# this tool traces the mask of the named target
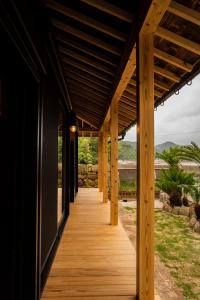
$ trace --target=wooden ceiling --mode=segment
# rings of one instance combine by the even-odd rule
[[[160,104],[164,104],[165,100],[174,93],[178,93],[180,88],[187,83],[191,84],[191,80],[200,70],[200,1],[180,0],[176,0],[171,2],[155,33],[154,42],[154,86],[155,104],[156,108]],[[136,101],[136,72],[134,71],[133,75],[124,91],[119,103],[119,132],[121,133],[131,127],[136,121],[137,116],[136,112],[137,108]]]
[[[53,27],[55,37],[64,72],[67,87],[72,104],[73,109],[77,114],[80,119],[86,120],[96,128],[100,128],[104,118],[105,112],[109,105],[109,97],[112,91],[116,75],[120,66],[124,51],[132,29],[134,6],[130,1],[118,1],[117,5],[113,5],[114,1],[91,0],[69,1],[47,0],[46,4]]]
[[[101,127],[113,96],[116,91],[123,71],[134,47],[136,34],[135,29],[138,18],[136,5],[138,1],[92,0],[75,0],[71,1],[59,0],[47,0],[46,4],[52,25],[57,47],[61,61],[66,83],[72,106],[78,117],[81,130],[87,136],[95,135]],[[176,91],[200,70],[200,2],[195,0],[178,0],[171,2],[155,33],[154,44],[154,78],[155,106],[160,104]],[[119,135],[136,122],[137,114],[135,64],[131,64],[129,80],[124,87],[119,102]]]

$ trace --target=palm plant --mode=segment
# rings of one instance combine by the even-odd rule
[[[182,206],[182,186],[194,186],[195,182],[194,173],[189,173],[177,167],[172,167],[167,170],[162,170],[161,173],[160,178],[156,180],[156,186],[163,191],[169,195],[170,204],[172,207],[175,206]]]
[[[199,164],[200,164],[200,148],[196,143],[192,141],[190,145],[184,146],[181,148],[178,154],[179,159],[184,159],[189,161],[193,161]]]
[[[180,149],[181,148],[177,147],[170,148],[165,150],[161,153],[157,152],[156,155],[156,157],[163,160],[171,167],[178,167],[180,163],[181,159],[180,154],[179,156],[180,150]]]
[[[198,187],[193,187],[190,193],[195,203],[195,211],[197,219],[200,219],[200,188]]]

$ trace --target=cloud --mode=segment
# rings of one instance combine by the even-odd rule
[[[155,143],[158,144],[166,141],[170,141],[174,142],[178,144],[188,144],[193,140],[199,144],[200,144],[200,75],[193,80],[192,86],[184,86],[180,91],[179,95],[173,95],[166,101],[164,106],[159,106],[155,114]],[[135,141],[136,137],[135,126],[128,131],[125,139]]]

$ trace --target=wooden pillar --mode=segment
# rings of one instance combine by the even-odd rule
[[[118,223],[118,102],[114,99],[113,99],[110,109],[111,124],[110,128],[111,146],[111,198],[110,217],[110,221],[111,225],[117,225]]]
[[[102,152],[103,148],[102,150],[103,138],[103,133],[101,132],[99,132],[98,145],[98,184],[99,192],[102,192]]]
[[[103,202],[107,203],[108,201],[108,123],[105,123],[103,127],[103,152],[102,150],[103,158],[103,173],[102,171],[103,176],[102,180],[103,188]]]
[[[154,92],[153,53],[153,33],[146,33],[140,32],[139,37],[139,41],[137,47],[137,81],[139,86],[137,86],[138,92],[138,111],[137,134],[137,145],[138,183],[138,193],[137,226],[137,295],[140,300],[154,300]]]

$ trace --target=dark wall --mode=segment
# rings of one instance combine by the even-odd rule
[[[38,205],[38,150],[40,147],[38,139],[38,115],[40,110],[39,91],[39,86],[17,51],[13,51],[13,44],[1,27],[0,31],[1,33],[0,78],[1,82],[0,95],[0,130],[1,142],[0,169],[1,187],[0,192],[2,217],[1,222],[4,214],[5,219],[2,223],[4,236],[1,236],[4,254],[2,255],[6,268],[5,273],[2,269],[3,278],[1,292],[4,299],[29,299],[30,289],[32,292],[32,299],[36,298],[37,268],[38,242],[38,229],[37,231],[38,217],[37,211]]]
[[[58,158],[58,124],[59,108],[58,97],[53,87],[51,79],[50,80],[46,80],[44,88],[42,97],[43,101],[43,144],[42,167],[42,259],[41,263],[43,268],[56,236],[57,230],[57,180]]]
[[[69,172],[70,156],[70,140],[65,126],[63,168],[63,201],[64,212],[62,221],[57,227],[57,167],[58,114],[61,110],[67,121],[70,104],[66,103],[67,99],[62,84],[62,80],[49,36],[45,26],[41,26],[41,31],[37,28],[41,23],[41,10],[38,14],[37,1],[30,0],[29,9],[35,1],[34,9],[30,10],[23,5],[23,1],[1,0],[0,5],[0,32],[1,36],[0,59],[0,135],[1,141],[0,170],[1,182],[0,197],[2,206],[1,210],[5,218],[3,225],[2,247],[4,251],[3,258],[6,264],[3,277],[1,294],[3,299],[16,300],[36,300],[40,298],[41,290],[49,271],[69,210],[69,188],[70,176]]]

